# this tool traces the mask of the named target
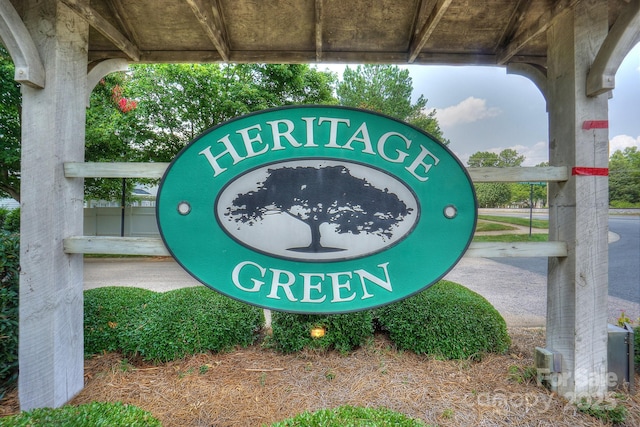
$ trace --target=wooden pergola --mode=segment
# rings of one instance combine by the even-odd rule
[[[63,405],[83,388],[83,252],[126,253],[167,253],[159,241],[123,239],[102,241],[83,237],[83,178],[91,176],[118,177],[159,176],[167,165],[112,164],[105,168],[83,162],[86,100],[95,83],[108,73],[126,68],[128,63],[207,62],[252,63],[361,63],[495,65],[529,77],[546,97],[549,116],[549,167],[506,172],[487,169],[471,171],[474,181],[549,181],[549,242],[536,245],[475,245],[467,256],[549,256],[547,299],[547,350],[561,356],[557,386],[560,394],[592,395],[607,392],[608,207],[608,94],[615,86],[615,73],[626,54],[640,39],[640,0],[494,0],[486,3],[463,0],[55,0],[0,0],[0,37],[16,63],[16,80],[22,83],[21,260],[20,300],[20,401],[23,409]]]

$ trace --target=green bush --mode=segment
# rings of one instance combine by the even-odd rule
[[[18,209],[11,210],[6,216],[4,220],[4,229],[11,233],[20,233],[20,208],[16,208]]]
[[[410,350],[419,354],[425,353],[448,359],[455,359],[477,357],[487,352],[503,353],[508,349],[510,342],[504,319],[486,299],[456,283],[440,281],[421,293],[401,301],[376,310],[376,315],[382,328],[389,332],[390,339],[401,349]]]
[[[79,427],[112,426],[145,427],[161,427],[161,423],[148,412],[131,405],[125,405],[119,402],[109,403],[94,402],[89,404],[74,406],[65,406],[56,409],[46,408],[40,408],[3,418],[1,424],[6,427],[68,426]]]
[[[119,351],[122,347],[121,337],[133,327],[133,320],[139,318],[139,313],[152,298],[157,294],[151,290],[129,287],[103,287],[84,291],[84,353],[88,355],[105,352]]]
[[[5,232],[0,232],[0,361],[0,399],[4,394],[7,388],[17,379],[18,367],[18,326],[19,314],[18,310],[19,294],[19,236],[15,234],[9,234]]]
[[[10,212],[10,210],[6,208],[2,207],[0,207],[0,228],[3,229],[4,229],[4,225],[6,217]]]
[[[126,332],[122,340],[123,352],[128,355],[140,355],[146,360],[161,362],[178,359],[187,355],[210,351],[226,351],[238,346],[248,346],[256,340],[257,333],[264,326],[264,317],[261,309],[239,302],[217,293],[205,287],[190,287],[157,294],[140,310],[136,312],[137,316],[131,329]]]
[[[273,341],[274,347],[284,352],[294,352],[306,348],[328,349],[333,348],[341,352],[347,352],[362,344],[368,338],[373,336],[373,318],[371,310],[351,313],[330,315],[314,315],[273,312],[272,317]],[[312,338],[310,332],[313,327],[324,327],[326,332],[323,338]]]
[[[384,408],[367,408],[347,406],[331,409],[324,409],[314,412],[305,412],[294,417],[283,421],[271,424],[271,427],[354,427],[377,426],[412,427],[427,427],[422,421],[410,418],[403,414]]]
[[[634,360],[637,371],[640,372],[640,325],[634,328]]]

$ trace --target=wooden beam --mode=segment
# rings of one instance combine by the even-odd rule
[[[538,19],[534,24],[521,31],[504,46],[498,49],[496,54],[497,58],[497,63],[503,65],[510,61],[512,57],[516,55],[533,39],[547,31],[553,19],[572,9],[580,0],[558,0],[550,9],[546,8],[544,13]]]
[[[115,58],[102,61],[93,67],[87,74],[87,86],[86,103],[87,109],[90,105],[90,99],[93,88],[96,86],[103,77],[113,72],[120,71],[126,71],[128,68],[128,61],[121,58]]]
[[[409,47],[408,63],[413,63],[424,46],[433,33],[435,29],[451,4],[452,0],[438,0],[416,36],[412,40]]]
[[[322,62],[323,40],[323,0],[315,0],[315,31],[316,53],[316,62]]]
[[[121,27],[124,34],[134,45],[139,46],[139,38],[136,30],[135,25],[131,24],[126,11],[124,8],[123,3],[124,0],[105,0],[107,5],[111,11],[119,26]]]
[[[100,162],[92,163],[66,162],[64,166],[65,177],[70,178],[150,178],[156,179],[161,178],[170,163],[146,163],[124,162],[118,163]]]
[[[498,42],[495,47],[495,50],[497,50],[506,43],[513,38],[521,24],[525,15],[531,4],[530,0],[518,0],[500,38]]]
[[[466,169],[474,182],[563,182],[568,180],[569,176],[568,168],[563,166],[557,167],[550,166],[548,167],[515,167],[497,168],[493,167],[475,168]]]
[[[296,63],[307,64],[316,62],[316,50],[302,51],[232,51],[230,53],[230,63]],[[322,63],[360,64],[365,63],[376,64],[407,64],[407,52],[335,51],[322,51]],[[148,51],[142,50],[139,63],[214,63],[223,62],[219,54],[214,48],[210,50],[176,51],[164,51],[160,50]],[[447,53],[420,53],[413,64],[426,65],[486,65],[495,66],[497,60],[495,54],[481,54],[469,52],[451,52]],[[123,52],[116,50],[90,51],[90,62],[114,58],[127,58]],[[519,55],[512,58],[511,62],[522,62],[546,66],[546,57],[542,56]]]
[[[186,0],[204,31],[215,47],[224,62],[229,62],[230,50],[229,45],[226,39],[224,30],[217,6],[214,7],[209,0]],[[214,14],[214,8],[218,13]]]
[[[546,101],[547,97],[547,79],[546,68],[535,64],[531,64],[515,62],[510,62],[507,66],[507,74],[516,74],[527,78],[533,82],[535,86],[539,89]]]
[[[10,1],[0,1],[0,37],[3,43],[9,52],[15,65],[15,80],[20,83],[36,88],[44,88],[45,82],[45,70],[35,45],[28,30],[17,12]]]
[[[64,166],[65,177],[70,178],[161,178],[170,163],[98,162],[90,162],[82,163],[66,162]],[[499,168],[488,167],[482,168],[468,168],[467,171],[474,182],[563,182],[568,180],[569,176],[568,168],[563,166],[557,167],[521,167]]]
[[[631,0],[624,8],[611,28],[605,40],[599,50],[587,75],[587,96],[593,97],[609,91],[615,88],[615,75],[622,62],[631,49],[640,41],[640,0]]]
[[[63,244],[65,253],[81,253],[122,255],[169,256],[169,252],[160,238],[136,237],[88,236],[75,236],[64,239]],[[567,257],[567,246],[565,242],[527,242],[513,243],[491,242],[472,242],[464,256],[468,257]]]
[[[137,47],[118,30],[94,9],[87,5],[78,2],[78,0],[59,0],[64,4],[81,17],[116,46],[119,49],[127,55],[127,57],[134,61],[140,61],[140,52]]]

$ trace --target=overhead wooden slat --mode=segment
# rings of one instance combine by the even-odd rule
[[[132,24],[124,8],[123,2],[124,0],[106,0],[106,4],[110,9],[116,21],[120,26],[125,35],[134,45],[139,46],[139,38],[134,24]]]
[[[69,162],[64,164],[64,171],[67,178],[161,178],[170,163],[138,163],[116,162],[112,163],[102,162],[87,163]],[[567,167],[548,167],[477,168],[467,168],[473,182],[559,182],[566,181],[569,176]]]
[[[90,236],[75,236],[64,239],[63,245],[65,253],[124,255],[166,256],[171,255],[160,238],[134,237]],[[563,242],[529,242],[513,243],[491,242],[472,242],[464,257],[484,257],[488,258],[503,257],[565,257],[567,253],[567,245]]]
[[[322,41],[323,27],[323,0],[315,0],[315,30],[316,52],[316,61],[321,63],[322,59],[322,55],[323,45]]]
[[[132,61],[140,61],[140,53],[137,47],[109,22],[92,8],[86,4],[80,3],[76,0],[59,0],[64,4],[84,19],[95,29],[109,40],[118,48],[128,56]]]
[[[411,42],[409,49],[408,62],[413,63],[431,35],[435,30],[440,21],[446,13],[447,9],[451,4],[452,0],[438,0],[434,6],[432,11],[429,15],[416,36]]]
[[[229,61],[229,53],[230,49],[227,41],[224,36],[225,32],[223,28],[221,28],[222,23],[218,19],[217,21],[213,11],[212,4],[209,0],[186,0],[204,31],[210,39],[218,52],[222,60],[226,62]]]
[[[559,0],[553,5],[552,9],[546,9],[533,25],[531,25],[516,35],[506,46],[497,49],[497,60],[498,64],[505,64],[514,56],[527,46],[532,40],[545,32],[551,24],[553,18],[573,8],[580,0]]]
[[[503,31],[495,48],[496,50],[505,45],[508,41],[512,39],[517,30],[522,23],[524,19],[526,12],[531,4],[530,0],[518,0],[514,8],[510,18],[507,23]]]

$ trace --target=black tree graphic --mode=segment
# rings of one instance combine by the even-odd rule
[[[341,248],[328,248],[321,245],[321,237],[320,226],[324,223],[334,224],[337,233],[346,233],[359,234],[364,232],[391,239],[393,227],[412,211],[396,194],[375,187],[364,179],[352,176],[347,167],[340,165],[320,167],[283,167],[275,169],[268,169],[268,176],[263,182],[258,184],[257,190],[237,195],[225,215],[231,215],[235,221],[250,224],[270,213],[286,213],[308,225],[311,231],[311,242],[309,247],[288,249],[293,251],[318,253],[345,250]]]

